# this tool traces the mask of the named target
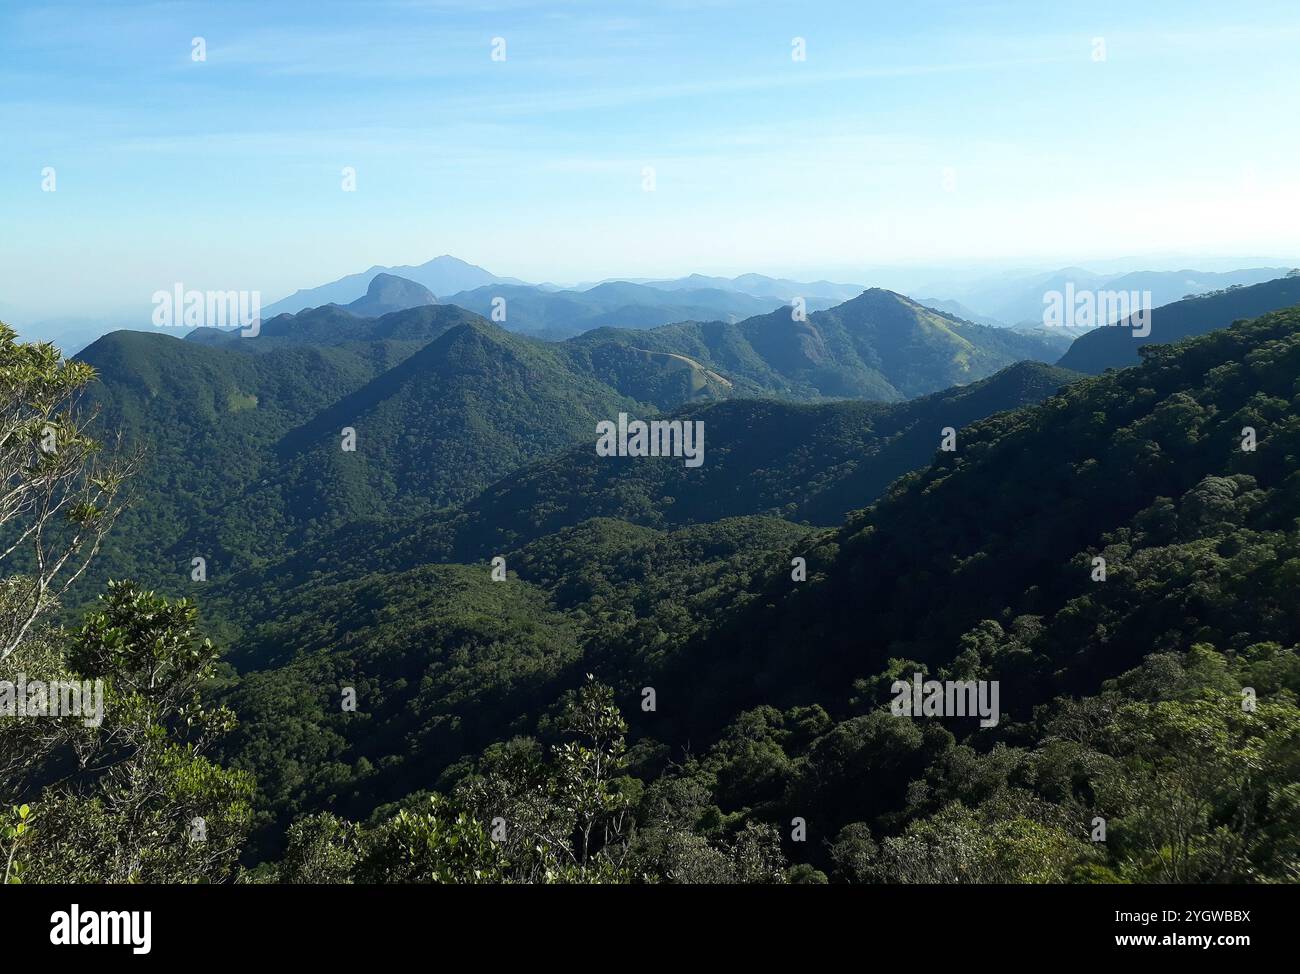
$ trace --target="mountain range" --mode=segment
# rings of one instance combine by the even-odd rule
[[[477,266],[448,255],[442,255],[419,265],[373,266],[366,271],[355,273],[316,287],[301,289],[290,296],[263,307],[263,317],[268,318],[287,313],[291,314],[328,304],[348,304],[365,295],[372,280],[379,274],[396,276],[420,285],[435,295],[443,295],[464,291],[491,284],[524,284],[516,279],[499,277]]]
[[[877,288],[803,317],[783,306],[736,321],[683,321],[646,329],[600,327],[558,342],[513,333],[462,306],[432,303],[366,316],[426,294],[384,277],[363,296],[265,320],[257,338],[202,328],[186,338],[118,331],[82,354],[99,374],[88,398],[101,424],[144,452],[135,499],[78,592],[123,575],[200,601],[206,630],[229,649],[210,693],[241,718],[219,758],[256,776],[257,830],[247,864],[282,858],[287,825],[323,813],[374,823],[436,791],[465,796],[498,764],[558,743],[557,707],[589,674],[609,685],[630,725],[623,791],[647,838],[637,853],[657,874],[680,875],[655,836],[725,847],[744,829],[803,817],[816,842],[777,845],[804,873],[848,879],[960,878],[962,868],[1056,881],[1148,881],[1168,875],[1169,863],[1146,855],[1178,768],[1218,792],[1195,841],[1206,845],[1243,800],[1268,824],[1229,867],[1183,864],[1203,878],[1285,877],[1290,808],[1283,797],[1291,745],[1270,728],[1295,724],[1300,618],[1293,612],[1300,436],[1294,391],[1300,333],[1294,277],[1160,307],[1144,348],[1119,327],[1090,331],[1054,366],[1057,348],[1034,334],[980,325]],[[918,672],[943,679],[1000,681],[1003,711],[991,727],[965,720],[901,721],[887,707],[893,680]],[[598,457],[595,423],[622,413],[703,423],[705,464],[693,469],[674,458]],[[1263,790],[1242,796],[1232,778],[1209,773],[1204,747],[1245,734]],[[1085,837],[1097,813],[1112,822],[1114,841],[1099,849]],[[1243,718],[1237,690],[1249,681],[1264,716]],[[967,843],[988,832],[1005,845],[991,859]],[[339,687],[356,692],[359,712],[339,711]],[[1122,352],[1137,362],[1092,377]],[[1131,731],[1155,723],[1168,732],[1142,739]],[[192,558],[206,558],[206,579],[191,576]],[[899,850],[937,847],[922,863]],[[649,686],[659,706],[638,705]]]
[[[634,713],[632,774],[660,789],[694,788],[701,810],[727,820],[786,820],[800,810],[824,842],[790,852],[844,879],[856,868],[833,854],[858,829],[880,841],[949,823],[949,803],[964,794],[966,814],[999,829],[1020,815],[1060,832],[1061,882],[1090,862],[1106,876],[1156,875],[1125,838],[1100,851],[1068,838],[1109,799],[1107,769],[1127,758],[1124,739],[1101,735],[1061,750],[1059,734],[1124,712],[1146,722],[1224,682],[1245,679],[1271,700],[1300,688],[1292,647],[1300,637],[1287,582],[1300,554],[1294,528],[1300,425],[1291,394],[1300,354],[1300,314],[1291,309],[1147,354],[1141,366],[1082,381],[1040,365],[1019,365],[973,387],[906,404],[723,402],[688,407],[718,431],[707,482],[693,483],[678,465],[597,464],[586,447],[522,469],[443,520],[358,524],[216,584],[208,603],[225,623],[242,676],[227,698],[245,719],[226,755],[265,782],[269,852],[277,824],[322,806],[359,818],[420,788],[452,789],[509,737],[547,734],[546,703],[586,671],[608,681],[629,702],[648,684],[662,701],[656,713]],[[950,721],[924,730],[881,709],[891,679],[914,668],[946,678],[999,678],[1005,711],[994,730]],[[367,701],[365,722],[347,721],[329,704],[329,687],[355,685]],[[1133,793],[1104,806],[1125,829],[1149,828],[1146,800]],[[990,414],[975,399],[1024,390],[1031,405]],[[912,472],[884,488],[880,459],[892,449]],[[1257,452],[1241,451],[1239,429],[1245,419],[1261,430]],[[1170,737],[1160,759],[1182,764],[1198,758]],[[937,450],[941,421],[960,427],[955,451]],[[1280,869],[1273,846],[1261,839],[1256,868]],[[494,584],[487,561],[500,555],[511,577]],[[791,578],[792,555],[807,559],[807,581]],[[687,744],[697,756],[678,767],[667,756]],[[791,522],[813,511],[828,530]],[[1113,580],[1089,578],[1103,555]]]
[[[549,283],[533,284],[498,275],[447,254],[419,265],[376,266],[317,287],[303,289],[262,308],[262,320],[334,304],[369,317],[439,301],[468,307],[510,330],[558,341],[597,327],[646,328],[686,320],[737,321],[802,299],[807,311],[825,310],[867,290],[866,285],[794,280],[751,273],[727,277],[693,274],[678,278],[626,278],[562,287]],[[1179,271],[1096,272],[1074,267],[1051,272],[1009,271],[972,279],[968,270],[879,267],[869,275],[895,291],[934,295],[920,300],[919,304],[977,324],[1031,331],[1042,326],[1044,293],[1071,285],[1080,290],[1116,287],[1151,290],[1153,305],[1164,305],[1192,293],[1204,293],[1234,285],[1249,285],[1282,276],[1286,267],[1247,268],[1227,272]],[[67,354],[74,354],[113,329],[155,331],[148,308],[58,317],[0,305],[0,315],[29,340],[51,340]],[[1076,334],[1055,331],[1037,336],[1062,352]],[[370,291],[378,278],[380,287],[396,288],[378,302]],[[398,278],[411,283],[399,286],[388,278]]]
[[[708,288],[669,290],[625,282],[608,282],[583,290],[546,290],[531,286],[491,285],[445,297],[445,302],[467,308],[500,323],[509,330],[558,341],[601,327],[643,329],[685,320],[737,320],[774,310],[781,302],[732,291]],[[812,299],[811,308],[815,310],[829,306],[828,299]]]
[[[221,572],[251,566],[286,546],[299,547],[356,523],[405,515],[429,517],[443,551],[464,554],[466,531],[512,543],[534,530],[484,508],[486,490],[506,491],[516,516],[556,528],[568,524],[563,480],[513,483],[510,476],[549,456],[570,456],[564,475],[584,484],[582,508],[655,527],[738,514],[764,514],[824,525],[927,459],[933,433],[909,417],[928,415],[942,427],[1040,400],[1075,374],[1130,364],[1141,345],[1126,329],[1102,328],[1080,338],[1052,372],[1056,349],[1036,337],[961,321],[893,293],[875,289],[797,322],[788,307],[735,322],[684,322],[643,330],[600,328],[558,343],[515,335],[461,307],[428,304],[371,318],[335,304],[267,320],[257,338],[200,328],[181,341],[169,336],[120,331],[97,341],[81,356],[101,374],[91,397],[103,420],[149,454],[149,468],[140,478],[141,505],[124,516],[123,540],[112,543],[97,567],[109,576],[128,574],[159,584],[200,552]],[[731,456],[736,432],[763,424],[803,432],[807,445],[748,464],[659,472],[691,479],[704,493],[688,500],[669,482],[612,482],[609,504],[591,479],[622,468],[573,467],[598,423],[622,412],[645,418],[665,414],[705,419],[708,452]],[[1300,302],[1296,277],[1158,308],[1150,340],[1170,340],[1246,316]],[[380,277],[366,301],[427,297],[392,277]],[[355,434],[356,451],[341,449],[345,428]],[[784,399],[761,407],[725,400]],[[802,485],[794,497],[780,478]]]
[[[624,412],[647,418],[700,401],[762,395],[807,402],[842,397],[890,402],[980,380],[1025,358],[1043,361],[1056,357],[1054,348],[1012,332],[958,321],[893,293],[875,290],[797,322],[788,308],[736,322],[686,322],[642,331],[602,328],[560,343],[519,336],[453,304],[425,305],[366,319],[337,304],[268,319],[255,339],[213,329],[197,329],[185,339],[123,331],[101,338],[81,355],[101,376],[90,397],[105,421],[150,455],[150,468],[140,477],[141,505],[126,515],[122,535],[133,543],[111,545],[101,562],[103,571],[158,581],[199,551],[224,571],[381,512],[429,513],[468,501],[516,468],[594,436],[596,423]],[[990,410],[1019,405],[1063,380],[1050,372],[1026,385],[1014,374],[987,393],[967,397]],[[342,450],[344,429],[355,431],[356,451]],[[393,279],[381,279],[370,300],[391,292]],[[885,481],[909,468],[891,459]],[[730,422],[729,413],[714,413],[709,422]],[[900,453],[915,465],[925,454]]]

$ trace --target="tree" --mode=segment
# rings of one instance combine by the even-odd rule
[[[628,809],[626,797],[610,787],[615,776],[624,766],[626,724],[614,702],[613,690],[588,675],[585,683],[567,704],[560,721],[562,732],[579,738],[555,748],[557,799],[575,815],[579,841],[576,857],[579,870],[585,870],[593,852],[592,843],[593,834],[599,825],[599,848],[606,848],[621,834]]]
[[[453,808],[442,796],[432,795],[424,811],[402,810],[375,830],[366,840],[366,851],[359,864],[358,877],[362,883],[441,883],[464,884],[501,882],[505,877],[506,862],[483,825],[464,812]]]
[[[19,807],[12,808],[10,820],[0,825],[0,837],[4,844],[0,846],[0,855],[4,860],[3,874],[0,878],[0,884],[17,884],[22,882],[23,870],[23,861],[18,856],[19,849],[28,835],[31,807],[25,804]]]
[[[476,772],[460,783],[455,792],[455,800],[481,822],[496,826],[496,839],[508,863],[507,878],[512,882],[530,883],[550,881],[578,866],[572,844],[577,830],[576,813],[560,801],[554,770],[546,761],[542,747],[532,738],[517,738],[488,748],[480,758]]]
[[[76,770],[46,786],[37,804],[41,821],[31,843],[29,870],[38,881],[124,882],[219,882],[230,878],[252,821],[253,780],[246,772],[226,770],[203,755],[217,738],[233,727],[235,717],[226,707],[206,707],[201,696],[202,685],[213,677],[218,652],[211,642],[197,635],[197,609],[185,600],[171,601],[126,583],[112,583],[100,606],[74,635],[66,660],[80,677],[104,681],[104,720],[96,727],[73,726],[65,743],[76,756]]]
[[[1259,877],[1295,878],[1296,836],[1300,829],[1300,804],[1294,782],[1300,763],[1300,711],[1288,700],[1260,703],[1254,712],[1243,709],[1239,698],[1208,692],[1201,699],[1128,705],[1121,709],[1112,730],[1115,749],[1121,758],[1098,782],[1100,806],[1112,816],[1111,832],[1122,872],[1136,881],[1184,883],[1245,881]]]
[[[53,606],[87,567],[123,506],[121,489],[136,463],[119,455],[101,456],[101,444],[87,432],[95,417],[76,408],[83,391],[96,373],[87,363],[63,359],[52,343],[19,343],[12,329],[0,322],[0,564],[14,564],[22,574],[6,580],[11,589],[0,605],[0,659],[12,653],[26,638],[41,615]]]
[[[51,344],[20,344],[12,330],[0,323],[0,563],[17,570],[0,581],[0,680],[92,682],[96,714],[0,714],[0,800],[22,802],[5,826],[5,879],[38,882],[206,882],[229,878],[251,823],[252,780],[246,773],[225,770],[204,757],[202,752],[234,723],[229,709],[204,707],[200,690],[213,677],[217,650],[196,634],[196,609],[186,601],[172,602],[124,583],[111,584],[99,607],[74,634],[50,626],[44,617],[88,566],[124,505],[122,490],[136,463],[116,451],[107,458],[88,431],[96,415],[79,408],[79,399],[95,371],[83,362],[64,359]]]
[[[1091,853],[1085,843],[1060,829],[1019,815],[1000,818],[991,808],[983,814],[954,801],[931,817],[913,822],[902,835],[885,839],[874,857],[864,848],[874,863],[858,868],[875,881],[893,883],[1062,883]]]
[[[562,734],[576,738],[552,747],[548,763],[539,744],[523,737],[486,750],[476,773],[457,786],[456,799],[480,821],[493,823],[509,866],[509,879],[519,882],[604,882],[622,878],[627,835],[631,824],[631,801],[620,773],[624,768],[626,725],[615,703],[612,689],[589,676],[581,687],[568,696],[556,725]]]

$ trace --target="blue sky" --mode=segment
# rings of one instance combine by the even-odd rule
[[[417,263],[447,252],[506,275],[565,283],[607,277],[756,271],[863,281],[870,266],[898,263],[958,264],[1001,259],[1043,263],[1136,255],[1296,258],[1300,236],[1300,4],[1289,2],[885,3],[682,2],[288,3],[0,3],[0,306],[65,313],[146,306],[153,291],[180,281],[193,288],[260,289],[267,300],[377,264]],[[356,192],[341,190],[343,167],[356,169]],[[41,191],[45,166],[56,170],[57,192]],[[207,61],[191,59],[193,37],[205,38]],[[506,60],[491,59],[492,38],[505,38]],[[794,37],[806,39],[806,61],[791,59]],[[643,189],[644,167],[654,168],[654,191]],[[1094,59],[1094,38],[1104,38],[1105,60]]]

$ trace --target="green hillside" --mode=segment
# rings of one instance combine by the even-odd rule
[[[613,521],[588,521],[553,533],[509,556],[509,581],[492,583],[487,563],[339,581],[324,573],[291,586],[254,584],[236,599],[256,621],[240,639],[258,670],[231,693],[237,710],[248,710],[247,693],[288,709],[275,720],[249,719],[229,758],[298,788],[274,798],[278,815],[335,801],[358,816],[373,802],[417,786],[457,792],[483,764],[464,757],[443,767],[387,757],[398,738],[415,755],[470,749],[496,733],[553,736],[541,698],[591,673],[608,682],[633,726],[629,770],[639,783],[634,807],[648,831],[671,828],[721,842],[745,825],[804,818],[817,841],[782,852],[840,879],[957,882],[963,861],[973,877],[1021,881],[1286,879],[1299,810],[1287,791],[1300,755],[1299,619],[1292,596],[1300,554],[1300,312],[1284,312],[1148,354],[1142,367],[1070,385],[1044,403],[966,425],[957,445],[838,528],[818,533],[762,520],[725,521],[665,531]],[[409,646],[425,610],[386,590],[439,591],[428,612],[444,612],[443,593],[460,590],[511,603],[472,602],[492,620],[522,612],[509,631],[528,645],[481,658],[454,689],[457,736],[433,732],[440,704],[384,709],[383,724],[404,728],[399,738],[360,719],[339,737],[309,728],[338,722],[319,687],[339,683],[364,657],[373,694],[414,684],[401,653],[384,662],[368,646]],[[916,670],[936,678],[999,680],[1002,719],[990,729],[965,719],[904,720],[889,714],[890,682]],[[331,776],[307,783],[292,771],[324,740]],[[1166,814],[1171,795],[1203,801],[1194,820],[1175,824]],[[1150,853],[1175,828],[1189,829],[1189,845],[1166,857]],[[1087,840],[1097,814],[1112,822],[1113,840],[1102,847]],[[1258,755],[1258,774],[1231,773],[1245,752]],[[791,580],[790,558],[808,558],[808,581]],[[492,710],[526,684],[529,704]],[[635,706],[647,685],[660,701],[652,713]],[[1240,449],[1246,424],[1258,431],[1258,449]],[[329,667],[293,691],[303,667]],[[1257,710],[1241,708],[1243,686],[1257,694]],[[1092,580],[1097,556],[1107,559],[1107,578]],[[297,739],[272,730],[289,720]],[[691,758],[668,763],[689,742]]]
[[[129,576],[174,587],[179,579],[188,581],[192,556],[215,553],[191,548],[186,539],[202,536],[228,501],[271,469],[275,444],[305,416],[324,408],[375,378],[376,364],[366,356],[338,347],[288,346],[260,355],[181,341],[168,336],[122,331],[100,338],[79,357],[97,369],[99,379],[87,389],[86,408],[98,411],[98,428],[122,433],[125,449],[142,453],[142,467],[131,485],[134,499],[80,590],[91,594],[109,577]]]
[[[564,356],[547,344],[512,335],[482,321],[455,327],[395,367],[327,407],[280,439],[275,448],[276,472],[235,499],[219,540],[223,547],[261,554],[272,553],[285,537],[296,544],[308,536],[362,518],[429,511],[466,500],[511,470],[593,436],[597,423],[623,412],[644,413],[646,409],[592,378],[571,369]],[[264,511],[278,519],[248,525],[249,511]],[[343,429],[355,430],[355,450],[344,450]]]
[[[895,292],[872,288],[854,299],[795,321],[789,307],[729,325],[721,322],[685,322],[638,333],[601,328],[567,343],[595,351],[611,343],[683,355],[727,378],[733,385],[733,396],[773,395],[797,399],[841,397],[891,401],[914,397],[983,378],[1018,360],[1051,361],[1057,357],[1050,343],[1015,331],[973,324],[923,306]]]
[[[1076,339],[1058,363],[1062,367],[1088,374],[1100,374],[1108,368],[1124,368],[1138,363],[1142,346],[1154,343],[1171,343],[1228,326],[1233,321],[1253,318],[1266,313],[1300,304],[1300,274],[1249,286],[1237,285],[1205,295],[1188,298],[1152,309],[1150,313],[1150,333],[1143,336],[1135,335],[1133,327],[1104,327],[1095,329]]]
[[[204,557],[210,578],[224,576],[338,530],[382,520],[422,519],[412,535],[447,537],[448,507],[466,504],[440,557],[468,557],[467,538],[479,535],[472,556],[595,516],[669,525],[758,512],[826,524],[871,498],[896,476],[927,461],[938,432],[921,427],[928,407],[923,400],[893,413],[859,404],[800,411],[773,403],[701,413],[721,461],[696,472],[597,460],[581,445],[560,466],[506,486],[509,515],[484,514],[476,495],[495,481],[590,441],[598,421],[762,393],[807,400],[838,394],[892,400],[902,395],[880,368],[909,390],[926,384],[900,364],[909,360],[939,383],[968,380],[1037,346],[1008,332],[962,323],[888,292],[874,291],[799,323],[777,313],[732,325],[687,323],[641,332],[597,332],[569,342],[550,343],[511,334],[454,305],[423,306],[368,319],[332,305],[265,321],[257,337],[200,329],[183,340],[140,333],[114,333],[95,343],[81,356],[100,371],[90,394],[106,430],[119,430],[144,456],[133,506],[81,590],[87,599],[106,578],[128,576],[177,594],[192,592],[191,560]],[[941,399],[932,404],[939,428],[1037,400],[1067,378],[1025,366],[993,384],[954,391],[951,415]],[[784,431],[762,443],[745,437],[745,424]],[[343,429],[355,430],[355,451],[343,450]],[[690,475],[692,489],[672,481]]]
[[[191,612],[118,587],[77,640],[79,666],[124,647],[194,656],[208,703],[228,705],[240,723],[213,754],[229,772],[205,771],[221,794],[249,796],[253,834],[243,856],[261,878],[300,876],[310,835],[338,879],[405,875],[415,864],[376,859],[420,807],[455,811],[465,830],[504,807],[508,821],[538,823],[535,841],[475,852],[492,875],[520,878],[559,868],[573,834],[572,789],[587,787],[565,740],[585,719],[615,778],[600,784],[600,874],[611,880],[953,882],[1269,882],[1294,880],[1300,810],[1293,791],[1300,760],[1300,619],[1293,596],[1300,569],[1300,309],[1144,350],[1141,366],[1083,380],[1047,366],[1023,363],[983,381],[904,403],[700,402],[681,411],[707,423],[705,466],[593,459],[585,444],[523,466],[457,509],[329,525],[337,504],[390,495],[404,508],[404,490],[327,458],[341,403],[400,466],[406,428],[431,423],[414,442],[454,443],[463,423],[491,426],[493,450],[526,452],[572,420],[576,436],[621,396],[572,364],[571,354],[471,321],[375,377],[346,345],[247,352],[149,336],[112,336],[90,352],[108,377],[98,403],[126,426],[147,424],[183,466],[182,435],[243,456],[255,441],[278,467],[237,503],[219,504],[221,492],[261,472],[235,469],[215,485],[212,526],[276,558],[198,587],[207,628],[230,648],[218,672],[193,637]],[[914,676],[998,686],[996,720],[892,714],[894,681]],[[161,490],[166,468],[153,466],[155,533],[189,522]],[[406,466],[400,480],[434,491],[442,472]],[[277,530],[320,539],[273,552]],[[935,450],[940,425],[956,428],[955,450]],[[306,420],[290,405],[315,395],[321,407]],[[885,489],[880,478],[921,465]],[[54,868],[38,847],[34,873]],[[798,819],[809,841],[787,838]]]
[[[460,507],[415,517],[374,516],[357,520],[231,581],[239,590],[279,588],[318,572],[361,573],[447,561],[476,561],[511,552],[540,538],[594,518],[605,518],[663,530],[737,516],[764,515],[817,525],[837,524],[846,512],[867,505],[898,477],[927,463],[937,450],[944,426],[960,427],[998,412],[1043,400],[1076,376],[1040,363],[1021,363],[978,383],[900,404],[844,402],[808,404],[739,400],[697,405],[673,414],[705,423],[705,463],[689,469],[679,460],[599,458],[590,441],[526,466],[494,483]]]
[[[253,771],[264,787],[266,840],[275,845],[291,815],[327,806],[355,816],[434,783],[442,773],[496,740],[533,729],[538,714],[579,677],[584,646],[622,632],[633,634],[658,600],[674,600],[673,617],[700,626],[730,605],[719,593],[747,584],[769,550],[789,545],[807,531],[778,521],[739,519],[669,534],[616,522],[590,521],[509,558],[506,581],[493,581],[489,564],[432,566],[354,577],[345,569],[274,587],[230,585],[218,590],[214,605],[248,621],[233,636],[239,648],[229,659],[245,671],[226,699],[241,716],[241,728],[225,746],[232,765]],[[360,704],[355,715],[342,712],[338,693],[343,686],[356,687]]]

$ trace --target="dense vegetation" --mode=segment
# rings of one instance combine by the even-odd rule
[[[1056,358],[1052,344],[1020,332],[974,324],[926,307],[894,292],[874,288],[845,303],[795,320],[789,307],[732,324],[721,322],[685,322],[642,332],[598,329],[565,343],[590,351],[594,359],[612,344],[682,355],[728,378],[737,395],[778,395],[784,398],[850,397],[884,401],[902,400],[979,379],[1022,359],[1050,361]]]
[[[83,363],[62,361],[53,346],[17,344],[12,330],[0,325],[0,462],[4,484],[0,521],[7,572],[0,588],[0,839],[1,882],[216,882],[231,877],[251,824],[252,778],[212,763],[204,753],[235,719],[228,709],[204,702],[219,651],[195,632],[196,610],[185,602],[171,603],[124,583],[111,585],[81,626],[68,630],[49,625],[58,598],[81,572],[121,509],[121,485],[134,466],[128,455],[91,439],[79,398],[94,372]]]
[[[783,854],[831,877],[878,880],[1293,879],[1292,816],[1300,623],[1289,596],[1299,564],[1295,365],[1300,359],[1300,313],[1291,312],[1210,336],[1179,350],[1151,349],[1144,367],[1071,386],[1038,408],[1000,415],[962,428],[959,449],[899,483],[876,506],[813,538],[792,528],[749,537],[763,522],[726,522],[734,548],[710,524],[667,531],[594,520],[543,538],[508,558],[512,581],[492,584],[486,562],[468,571],[483,592],[528,586],[550,597],[534,616],[548,633],[574,635],[546,675],[511,669],[537,688],[520,714],[544,710],[545,695],[592,672],[613,686],[633,728],[629,771],[640,784],[636,821],[651,822],[666,790],[689,802],[686,818],[700,840],[725,846],[745,825],[782,827]],[[887,710],[892,679],[918,671],[941,678],[1000,680],[1004,717],[995,729],[961,721],[901,721]],[[452,795],[478,765],[467,758],[425,771],[425,785]],[[1266,757],[1263,778],[1206,771],[1257,751]],[[550,745],[551,718],[500,721],[507,735],[526,731]],[[244,645],[304,646],[293,624]],[[403,772],[428,743],[380,758]],[[809,559],[809,581],[792,582],[789,559],[798,552]],[[1241,450],[1241,426],[1254,422],[1260,438],[1254,453]],[[483,682],[482,672],[464,685],[510,689],[499,671]],[[266,655],[258,680],[280,680],[277,656]],[[369,771],[367,790],[387,795],[385,773]],[[788,841],[794,818],[803,818],[810,842]],[[1190,830],[1186,848],[1165,848],[1174,830]],[[243,601],[281,588],[260,582],[239,596]],[[1094,819],[1106,819],[1111,838],[1093,843]],[[656,690],[655,712],[640,711],[643,687]],[[1107,580],[1091,580],[1096,556],[1107,558]],[[337,764],[382,753],[362,744]],[[284,613],[263,601],[250,611],[271,618]],[[1242,687],[1253,688],[1258,708],[1244,711]],[[325,590],[309,582],[302,590],[305,605]],[[273,695],[302,719],[288,691]],[[317,665],[308,645],[297,666]],[[1171,791],[1186,805],[1166,808]],[[286,753],[278,739],[263,753]]]
[[[593,463],[591,448],[556,449],[450,510],[402,511],[403,484],[391,485],[397,513],[334,528],[318,513],[316,539],[199,587],[206,626],[226,649],[223,660],[196,636],[194,608],[118,585],[75,631],[44,627],[1,664],[102,676],[111,684],[105,725],[35,736],[30,723],[0,723],[24,759],[0,800],[26,806],[0,836],[25,878],[230,878],[274,882],[1292,882],[1300,880],[1300,609],[1300,310],[1284,310],[1172,346],[1146,345],[1139,366],[1088,379],[1024,364],[972,385],[901,404],[720,401],[682,407],[707,426],[706,466],[691,472],[677,461]],[[525,362],[538,397],[571,381],[572,352],[535,360],[532,345],[471,322],[444,330],[418,375],[436,374],[444,355],[459,356],[443,382],[494,356]],[[892,684],[912,677],[999,682],[1000,720],[895,716]],[[331,473],[310,423],[287,424],[268,411],[263,442],[304,477]],[[347,340],[320,348],[355,397],[394,368],[416,374],[423,350],[369,377]],[[376,417],[392,398],[438,409],[415,378],[356,401]],[[137,674],[153,646],[162,657],[164,700],[154,702]],[[309,351],[233,351],[250,387],[260,364]],[[87,747],[107,748],[115,771],[71,772]],[[216,842],[200,863],[188,830],[199,816]],[[731,378],[711,348],[673,349]],[[221,396],[221,376],[210,371],[201,396]],[[942,426],[956,428],[955,449],[939,450]],[[423,420],[396,409],[392,427]],[[951,342],[938,324],[925,342]]]
[[[640,418],[758,390],[789,390],[781,361],[761,336],[794,323],[764,317],[735,325],[673,326],[648,332],[598,333],[572,342],[548,343],[513,335],[461,308],[425,306],[366,320],[332,305],[267,321],[255,337],[202,329],[185,340],[123,331],[100,339],[79,357],[96,368],[100,378],[87,392],[105,430],[118,431],[146,456],[133,484],[137,499],[95,566],[81,605],[112,577],[129,577],[173,595],[189,595],[193,558],[203,557],[208,578],[220,578],[306,544],[333,544],[333,531],[369,534],[371,521],[401,520],[396,532],[432,545],[425,521],[450,545],[442,560],[475,558],[500,535],[514,544],[581,519],[550,508],[562,505],[641,523],[680,523],[758,512],[826,525],[873,498],[894,478],[928,460],[938,428],[1039,400],[1072,376],[1024,362],[1000,377],[891,407],[855,402],[810,407],[742,402],[689,415],[706,420],[708,464],[696,471],[597,461],[579,443],[591,442],[597,422],[625,411]],[[901,353],[879,336],[919,335],[907,355],[921,363],[969,346],[961,326],[887,292],[872,292],[831,312],[815,313],[797,328],[833,334],[837,370],[855,372],[864,356],[887,359]],[[674,349],[683,334],[729,329],[748,352],[728,356],[712,349],[734,380]],[[478,494],[507,474],[574,446],[557,468],[537,467],[487,514]],[[1005,351],[959,373],[972,379],[1017,356]],[[356,431],[356,451],[342,450],[345,428]],[[658,512],[678,494],[687,506]],[[774,365],[761,358],[749,340],[755,340]],[[931,385],[944,386],[945,363]],[[803,383],[802,398],[819,391]],[[681,491],[688,475],[696,489]]]

